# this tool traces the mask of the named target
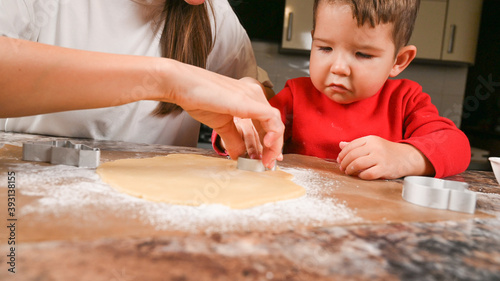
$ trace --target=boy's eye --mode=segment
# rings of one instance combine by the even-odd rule
[[[360,52],[357,52],[356,55],[357,56],[361,58],[368,59],[372,58],[374,56]]]
[[[330,47],[319,47],[318,49],[321,51],[328,52],[332,50],[332,48]]]

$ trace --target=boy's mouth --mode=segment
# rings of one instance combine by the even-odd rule
[[[341,84],[338,84],[332,83],[328,85],[328,89],[329,87],[332,91],[339,92],[344,92],[349,91],[348,88]]]

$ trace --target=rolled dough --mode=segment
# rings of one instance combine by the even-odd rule
[[[131,195],[149,200],[184,205],[221,204],[238,209],[247,208],[271,202],[296,198],[305,194],[305,188],[292,182],[293,175],[280,170],[261,172],[244,171],[236,169],[236,161],[220,158],[210,157],[192,154],[170,154],[170,155],[151,158],[137,159],[125,159],[104,163],[96,169],[103,181],[120,191]]]

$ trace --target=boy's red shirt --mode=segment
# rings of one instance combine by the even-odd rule
[[[431,102],[429,95],[423,93],[420,85],[410,80],[388,80],[375,96],[350,104],[344,105],[334,102],[315,88],[308,76],[289,80],[283,90],[270,100],[270,104],[280,110],[282,119],[285,125],[285,134],[284,153],[293,153],[314,156],[326,159],[336,159],[340,151],[339,144],[342,140],[348,142],[363,136],[374,135],[381,137],[390,141],[411,144],[421,151],[433,165],[436,172],[435,177],[447,177],[462,172],[468,167],[471,155],[469,142],[465,134],[457,128],[451,120],[440,116],[436,108]]]

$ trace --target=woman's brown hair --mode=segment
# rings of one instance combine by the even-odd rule
[[[157,24],[156,28],[160,30],[163,24],[163,30],[160,39],[161,49],[163,57],[174,59],[181,62],[204,68],[206,68],[207,58],[212,49],[214,44],[214,40],[212,36],[212,27],[209,15],[209,7],[212,14],[214,13],[210,0],[206,0],[202,5],[189,5],[183,0],[164,0],[159,9],[154,9],[155,1],[157,6],[159,1],[143,0],[133,0],[136,2],[150,5],[152,8],[151,20]],[[167,115],[172,113],[177,114],[182,112],[182,108],[177,105],[169,103],[161,102],[153,112],[154,115],[162,116]]]

